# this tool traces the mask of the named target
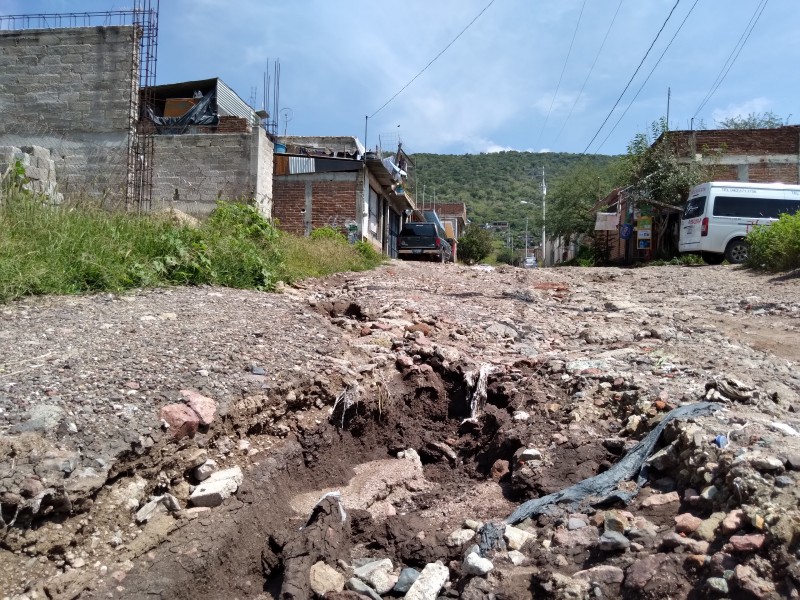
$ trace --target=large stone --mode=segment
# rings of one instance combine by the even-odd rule
[[[460,529],[451,533],[448,537],[446,542],[449,547],[459,547],[473,539],[476,535],[476,531],[472,529]]]
[[[732,536],[730,539],[730,544],[732,549],[737,552],[754,552],[760,550],[764,544],[765,540],[765,536],[761,534],[750,534],[746,535]]]
[[[675,532],[670,532],[662,539],[662,545],[666,548],[673,549],[678,547],[682,547],[694,554],[707,554],[709,547],[709,542],[702,540],[697,540],[690,538],[684,537]]]
[[[405,596],[405,600],[436,600],[439,592],[447,581],[449,577],[449,569],[439,561],[432,563],[427,564],[420,574],[419,578],[415,581]]]
[[[675,491],[664,494],[653,494],[644,500],[641,505],[643,507],[655,507],[681,501],[677,491]]]
[[[213,421],[216,413],[217,405],[216,401],[193,390],[181,390],[180,393],[183,396],[188,407],[192,409],[198,416],[201,425],[205,426],[209,426]]]
[[[420,572],[413,568],[404,568],[401,572],[397,582],[392,591],[396,594],[406,594],[414,583],[420,576]]]
[[[355,577],[348,579],[346,585],[347,589],[351,590],[369,598],[372,600],[381,600],[381,596],[367,584],[361,580]]]
[[[464,571],[468,574],[473,575],[484,576],[493,570],[494,566],[490,559],[484,558],[473,552],[466,557],[463,564],[464,566]]]
[[[703,522],[703,520],[689,513],[683,513],[674,517],[675,523],[676,523],[675,530],[680,533],[684,533],[688,534],[693,533],[699,529]]]
[[[213,507],[218,506],[235,492],[241,484],[243,480],[243,475],[240,467],[234,467],[213,473],[210,477],[195,488],[190,497],[191,503],[195,506],[200,506]]]
[[[366,583],[379,594],[384,594],[390,591],[397,583],[398,577],[392,574],[393,568],[393,563],[389,558],[369,562],[355,569],[353,575]]]
[[[200,423],[199,416],[192,409],[185,405],[176,403],[163,406],[160,412],[160,418],[168,424],[172,437],[177,440],[187,436],[194,436],[198,429]]]
[[[717,512],[712,514],[709,518],[704,520],[700,526],[696,531],[697,536],[706,541],[712,541],[716,536],[716,531],[725,518],[725,513],[721,512]]]
[[[594,526],[589,526],[575,530],[568,530],[560,529],[555,532],[552,541],[553,545],[562,547],[576,551],[581,548],[592,545],[597,541],[599,534],[598,528]]]
[[[617,511],[606,511],[603,516],[604,531],[607,532],[612,531],[623,534],[630,528],[630,524],[627,518],[622,515]]]
[[[310,568],[309,575],[310,584],[312,591],[322,597],[329,592],[339,592],[344,589],[345,581],[345,577],[335,569],[320,560]]]
[[[759,577],[753,567],[744,565],[737,565],[734,570],[734,574],[738,585],[741,589],[759,600],[776,597],[774,585],[770,582]]]
[[[577,572],[573,575],[573,579],[585,581],[592,584],[602,584],[606,585],[621,584],[624,579],[624,573],[621,568],[610,565],[599,565],[588,569]]]
[[[511,550],[520,550],[529,540],[534,539],[534,535],[523,530],[509,525],[506,525],[504,532],[504,537],[508,547]]]
[[[745,523],[745,512],[741,509],[734,509],[726,515],[722,521],[721,530],[724,534],[729,535],[741,529]]]
[[[207,459],[204,463],[197,467],[193,470],[193,474],[196,480],[199,482],[201,482],[206,480],[215,472],[217,463],[211,459]]]
[[[605,531],[599,539],[598,546],[601,550],[610,552],[619,551],[624,551],[628,549],[630,545],[630,541],[621,533],[614,531]]]

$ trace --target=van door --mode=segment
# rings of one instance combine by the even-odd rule
[[[707,200],[706,196],[698,196],[688,201],[682,216],[679,240],[679,251],[684,252],[699,251],[701,243],[703,220],[705,213]]]

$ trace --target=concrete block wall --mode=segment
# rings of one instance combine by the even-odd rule
[[[102,197],[113,201],[123,199],[128,180],[127,173],[131,109],[135,110],[138,96],[138,31],[132,26],[100,27],[0,31],[0,145],[39,146],[50,150],[61,189],[68,196]]]
[[[357,221],[357,207],[363,182],[363,174],[359,172],[338,172],[336,173],[316,173],[291,175],[276,177],[273,186],[273,216],[278,219],[280,228],[297,235],[307,235],[313,229],[326,226],[331,226],[343,228]]]
[[[193,215],[202,216],[209,214],[214,208],[217,200],[254,200],[263,216],[270,218],[272,207],[272,146],[263,129],[255,128],[250,133],[226,133],[163,135],[154,135],[153,209],[171,207]]]

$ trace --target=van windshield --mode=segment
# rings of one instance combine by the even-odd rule
[[[683,216],[683,220],[700,217],[705,213],[706,197],[702,196],[693,199],[688,202],[684,210]]]

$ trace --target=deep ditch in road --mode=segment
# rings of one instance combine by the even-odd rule
[[[540,374],[541,368],[527,361],[487,377],[485,404],[478,419],[470,419],[472,394],[463,365],[446,366],[435,360],[403,368],[383,385],[383,398],[348,399],[343,391],[329,419],[291,436],[248,473],[235,498],[179,528],[162,544],[143,554],[121,584],[112,579],[85,597],[138,597],[193,598],[200,592],[209,597],[255,597],[263,591],[277,598],[282,590],[293,590],[294,597],[312,597],[307,580],[308,568],[319,560],[335,566],[365,557],[391,558],[394,564],[421,569],[431,561],[459,561],[463,548],[447,545],[447,534],[461,527],[465,519],[500,522],[519,501],[561,489],[607,468],[616,456],[598,442],[570,442],[553,450],[549,467],[514,478],[509,470],[519,449],[547,445],[558,421],[570,422],[571,398],[557,385]],[[335,540],[309,539],[301,532],[315,504],[327,491],[342,489],[348,516],[345,530]],[[415,448],[420,460],[398,460],[398,454]],[[451,582],[453,591],[470,579],[463,573]]]

